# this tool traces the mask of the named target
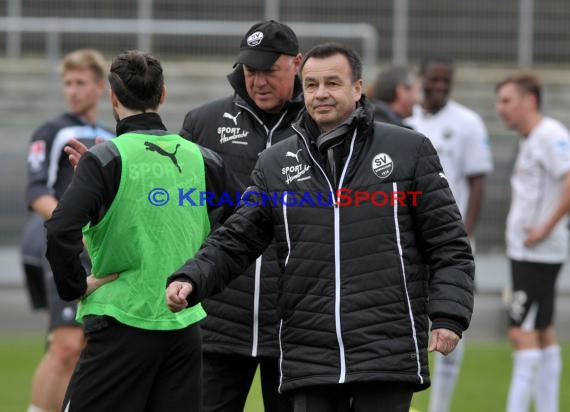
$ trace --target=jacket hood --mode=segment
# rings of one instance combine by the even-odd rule
[[[245,83],[245,76],[244,76],[242,64],[237,64],[233,71],[227,75],[227,78],[236,95],[236,100],[241,100],[249,106],[261,117],[263,117],[263,111],[257,107],[255,103],[248,94]],[[293,97],[281,110],[282,113],[289,105],[294,104],[296,105],[303,104],[303,98],[301,82],[298,76],[295,76],[294,84]]]

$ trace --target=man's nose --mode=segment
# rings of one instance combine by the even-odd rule
[[[440,91],[444,91],[448,89],[448,83],[445,81],[439,81],[435,83],[435,88]]]
[[[70,84],[66,86],[67,90],[69,94],[75,94],[77,91],[77,86],[73,84]]]
[[[267,82],[266,74],[262,72],[256,72],[254,76],[254,84],[257,86],[261,86],[266,84]]]
[[[328,92],[327,88],[323,85],[319,85],[316,90],[315,93],[315,97],[319,99],[322,99],[328,97]]]

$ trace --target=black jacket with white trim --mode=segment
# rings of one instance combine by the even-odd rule
[[[460,334],[469,326],[473,305],[474,262],[461,218],[435,151],[429,140],[421,134],[403,128],[372,122],[372,108],[362,100],[361,106],[344,124],[328,134],[340,133],[345,138],[338,144],[342,160],[337,186],[332,186],[331,169],[327,156],[316,149],[322,139],[315,134],[313,121],[306,114],[294,127],[297,135],[274,146],[263,153],[252,175],[254,192],[265,193],[266,198],[277,191],[277,204],[252,193],[248,205],[241,206],[207,241],[198,254],[169,279],[189,279],[196,288],[188,300],[191,304],[216,291],[250,264],[275,236],[281,270],[279,304],[281,318],[280,331],[282,391],[312,385],[364,381],[409,382],[419,389],[429,386],[427,355],[429,316],[433,328],[447,328]],[[353,199],[350,206],[346,198],[337,199],[337,205],[327,204],[325,195],[340,188]],[[367,192],[375,202],[363,200]],[[356,207],[357,196],[362,199]]]
[[[234,95],[211,102],[192,110],[186,115],[180,135],[219,154],[224,162],[246,188],[250,182],[250,175],[262,151],[274,144],[290,136],[293,132],[291,125],[304,107],[300,82],[296,77],[294,88],[294,97],[279,113],[269,114],[261,111],[247,94],[242,66],[238,65],[227,78],[234,91]],[[276,306],[279,268],[277,264],[274,248],[270,247],[243,275],[236,279],[222,292],[204,301],[204,306],[209,316],[201,323],[203,335],[203,351],[209,353],[235,354],[247,356],[266,356],[275,357],[279,356],[278,335],[279,319]]]

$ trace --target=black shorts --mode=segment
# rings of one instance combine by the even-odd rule
[[[48,331],[52,331],[58,327],[67,326],[82,326],[75,319],[78,304],[77,301],[66,302],[59,297],[56,288],[52,273],[49,271],[46,281],[48,304],[49,318]]]
[[[52,272],[46,258],[45,263],[44,270],[46,274],[46,286],[48,302],[49,316],[48,332],[56,328],[63,326],[75,326],[79,327],[82,325],[75,320],[78,302],[74,301],[68,302],[61,299],[58,294]],[[88,256],[84,249],[81,255],[81,261],[87,273],[90,273],[90,264]]]
[[[87,412],[115,411],[126,412],[180,412],[201,411],[202,395],[202,377],[201,340],[200,328],[196,324],[179,330],[161,331],[145,330],[128,326],[106,316],[86,316],[84,326],[87,342],[83,350],[66,392],[64,403],[64,410]]]
[[[512,295],[509,307],[510,325],[520,327],[525,331],[543,330],[552,325],[554,313],[555,288],[557,277],[563,264],[558,263],[554,264],[511,260]]]
[[[25,277],[25,282],[31,307],[35,310],[44,309],[48,307],[43,264],[45,249],[45,230],[43,226],[43,220],[38,214],[33,214],[27,222],[22,234],[21,247],[21,260]]]

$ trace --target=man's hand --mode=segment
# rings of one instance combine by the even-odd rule
[[[174,281],[167,287],[166,292],[166,301],[169,308],[172,312],[178,312],[182,310],[188,306],[186,298],[192,293],[193,289],[192,283],[188,282],[178,281]]]
[[[87,297],[89,295],[104,284],[111,282],[118,278],[118,273],[113,273],[100,278],[96,278],[92,273],[86,278],[87,282],[87,288],[83,298]]]
[[[437,351],[443,354],[443,355],[447,355],[453,351],[457,345],[460,339],[458,335],[454,332],[447,329],[442,328],[438,329],[433,329],[431,332],[431,341],[428,350],[430,352]]]
[[[76,167],[81,157],[84,153],[88,151],[88,148],[82,143],[76,139],[71,138],[68,142],[67,145],[64,149],[64,151],[68,156],[69,161],[74,168]],[[104,138],[97,137],[94,143],[98,144],[104,142]]]
[[[542,226],[537,227],[525,227],[524,229],[526,233],[526,238],[523,244],[527,247],[532,247],[546,238],[550,233],[546,227]]]

